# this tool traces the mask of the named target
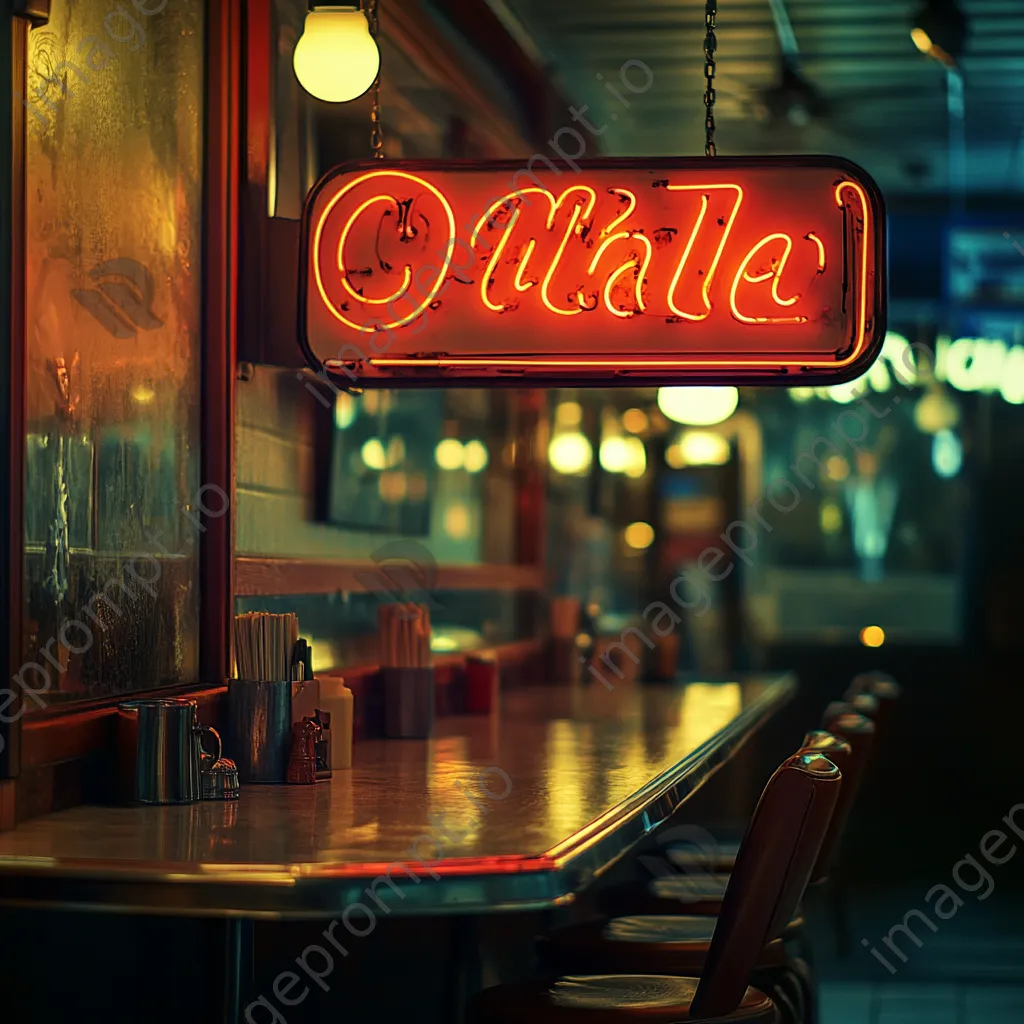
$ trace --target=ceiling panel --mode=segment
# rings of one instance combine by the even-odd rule
[[[780,80],[780,47],[769,0],[718,0],[718,147],[722,154],[829,151],[854,159],[874,174],[887,191],[948,191],[950,144],[961,128],[950,112],[948,75],[943,67],[916,51],[909,34],[918,0],[789,0],[785,5],[799,49],[799,70],[824,100],[806,125],[768,116],[764,92]],[[488,0],[528,34],[566,95],[588,106],[587,120],[599,131],[602,151],[615,155],[693,154],[703,152],[703,0]],[[978,193],[1024,191],[1024,0],[961,0],[970,24],[962,66],[967,190]],[[617,82],[624,61],[644,61],[654,77],[649,90],[632,96]]]

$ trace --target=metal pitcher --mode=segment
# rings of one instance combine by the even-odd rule
[[[119,712],[127,720],[136,719],[134,801],[148,804],[190,804],[201,800],[201,774],[203,757],[212,758],[211,763],[220,760],[222,753],[221,739],[216,729],[199,725],[197,703],[188,699],[155,699],[133,701],[119,706]],[[215,754],[203,751],[202,733],[211,734],[215,747]]]

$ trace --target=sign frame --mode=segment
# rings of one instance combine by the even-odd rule
[[[864,266],[872,268],[870,288],[866,288],[863,336],[856,358],[843,362],[844,350],[835,350],[837,366],[806,366],[803,360],[778,358],[770,351],[763,362],[769,365],[747,366],[739,357],[724,366],[709,365],[710,360],[663,359],[617,360],[606,356],[589,359],[577,352],[568,360],[538,358],[527,366],[510,369],[494,365],[501,353],[462,358],[441,352],[421,353],[399,359],[357,361],[322,360],[312,348],[308,328],[312,220],[317,199],[338,177],[359,173],[397,171],[411,174],[485,172],[514,176],[519,171],[529,177],[531,164],[514,160],[489,161],[428,159],[406,160],[360,160],[338,164],[323,175],[309,193],[304,204],[300,232],[297,335],[306,363],[319,376],[343,388],[463,387],[468,388],[527,387],[651,387],[683,385],[724,385],[817,386],[840,384],[859,377],[872,365],[881,349],[886,333],[887,268],[886,213],[883,195],[874,180],[864,169],[845,158],[817,155],[736,157],[596,158],[575,164],[581,176],[589,171],[684,172],[776,171],[803,168],[832,171],[860,186],[874,226],[870,233],[870,255],[864,254]],[[560,187],[579,178],[572,166],[543,159],[558,168]],[[857,347],[852,340],[845,352]],[[473,364],[453,366],[450,361]],[[843,277],[844,296],[849,287]]]

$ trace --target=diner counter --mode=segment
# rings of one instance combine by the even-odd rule
[[[156,807],[82,806],[26,822],[0,836],[0,903],[143,913],[280,918],[332,917],[359,901],[394,915],[486,912],[537,909],[566,902],[667,818],[796,691],[793,676],[775,675],[652,686],[554,686],[523,689],[504,694],[495,715],[439,718],[431,741],[377,740],[356,743],[353,768],[314,786],[243,786],[239,801]]]

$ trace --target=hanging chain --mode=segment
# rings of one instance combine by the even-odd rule
[[[371,126],[370,138],[372,158],[377,159],[384,159],[384,139],[380,113],[380,85],[381,77],[379,69],[372,87]],[[366,14],[369,25],[370,34],[379,47],[379,27],[378,0],[367,0],[366,7]]]
[[[716,96],[714,81],[716,70],[715,54],[717,47],[716,30],[717,0],[708,0],[705,4],[705,21],[706,33],[704,41],[704,49],[706,88],[704,98],[704,103],[706,108],[705,127],[706,140],[705,145],[705,156],[714,157],[717,151],[714,139],[715,128],[714,107]]]

